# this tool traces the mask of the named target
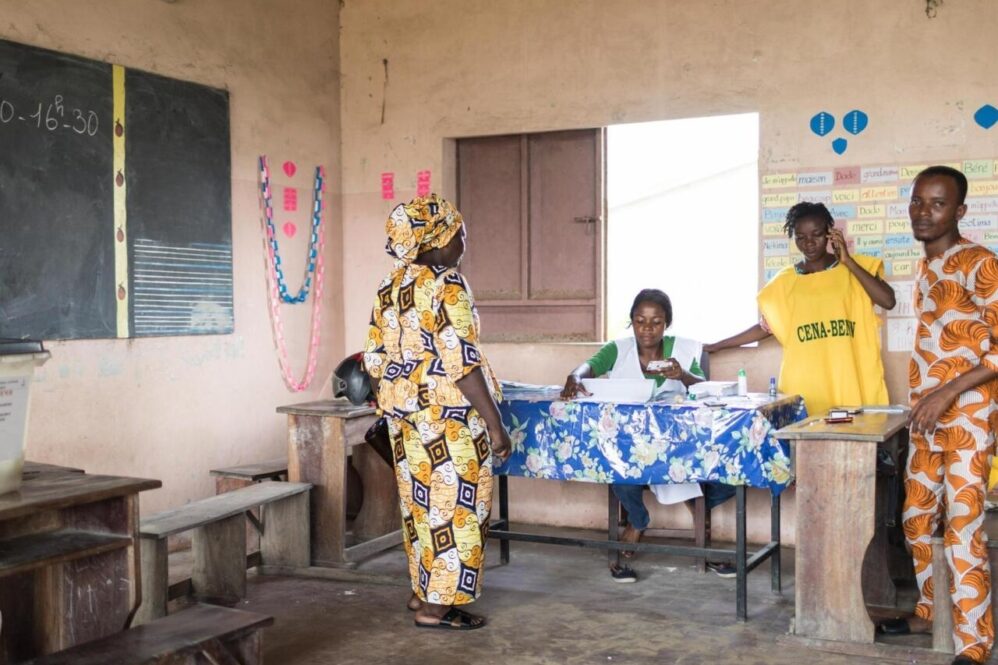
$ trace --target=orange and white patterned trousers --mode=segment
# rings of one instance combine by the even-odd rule
[[[971,449],[932,451],[912,445],[909,450],[905,479],[906,496],[903,517],[905,538],[911,548],[920,595],[914,614],[929,621],[933,620],[933,579],[931,539],[945,510],[945,555],[951,575],[950,591],[953,601],[953,637],[956,653],[983,663],[989,658],[994,642],[990,571],[987,549],[987,536],[983,528],[985,490],[990,468],[990,452]]]

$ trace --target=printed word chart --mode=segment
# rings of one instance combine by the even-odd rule
[[[929,164],[896,164],[892,165],[838,167],[763,174],[761,178],[761,233],[763,248],[763,275],[766,282],[783,267],[799,260],[800,256],[792,240],[788,239],[782,228],[790,206],[802,201],[822,202],[829,208],[837,227],[844,232],[850,251],[880,258],[884,261],[886,277],[911,280],[916,271],[916,263],[922,256],[922,246],[912,237],[908,213],[912,179]],[[968,178],[967,212],[960,224],[962,235],[998,252],[998,160],[990,159],[975,160],[935,162],[960,169]]]

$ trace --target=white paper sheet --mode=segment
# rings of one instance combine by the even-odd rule
[[[592,395],[588,397],[580,394],[578,399],[600,402],[647,402],[653,397],[656,382],[652,379],[605,379],[583,379],[582,384]]]
[[[692,483],[666,484],[655,484],[650,486],[651,491],[655,496],[658,502],[664,505],[671,505],[702,496],[702,491],[699,483]]]
[[[890,282],[889,284],[895,293],[896,303],[895,307],[887,312],[887,316],[893,318],[909,318],[914,316],[913,305],[913,293],[915,281],[906,281]]]
[[[909,353],[913,350],[916,328],[916,319],[912,318],[907,318],[903,319],[889,319],[886,326],[887,332],[887,350],[890,352],[905,352]]]

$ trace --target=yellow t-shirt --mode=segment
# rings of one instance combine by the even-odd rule
[[[872,300],[849,270],[841,263],[825,271],[804,275],[797,274],[793,265],[784,268],[758,293],[757,301],[765,321],[783,347],[779,386],[781,392],[803,395],[809,413],[820,416],[833,406],[885,404],[889,403],[880,351],[880,321],[874,312]],[[883,277],[882,260],[862,255],[852,255],[858,265],[877,277]]]

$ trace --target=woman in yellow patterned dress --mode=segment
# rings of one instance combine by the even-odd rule
[[[479,323],[470,288],[457,268],[466,246],[462,216],[449,202],[432,194],[395,207],[387,222],[387,251],[397,262],[377,291],[363,362],[374,384],[379,409],[388,420],[404,527],[404,539],[413,593],[407,607],[415,612],[416,627],[468,630],[484,627],[486,619],[457,608],[478,599],[482,586],[485,542],[491,505],[493,457],[503,461],[510,454],[511,440],[501,421],[497,403],[501,398],[498,382],[479,348]]]

